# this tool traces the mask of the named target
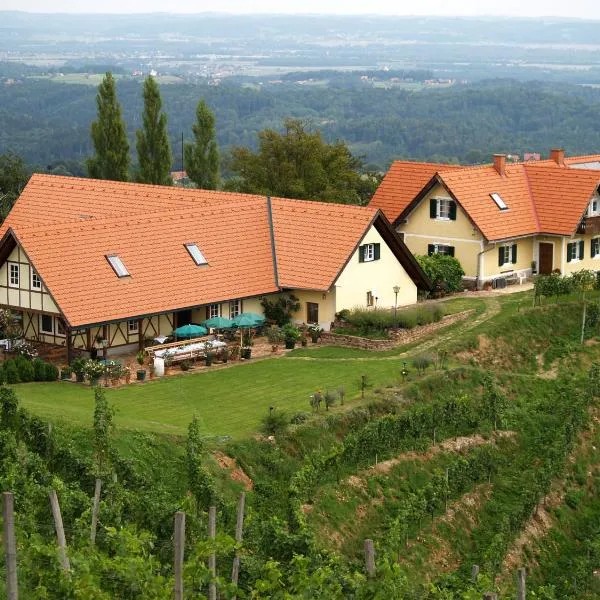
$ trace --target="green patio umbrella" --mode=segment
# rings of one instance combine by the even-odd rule
[[[204,327],[199,325],[192,324],[188,324],[178,328],[173,331],[173,335],[177,338],[192,338],[201,336],[207,334],[208,330]]]
[[[264,323],[265,317],[256,313],[241,313],[232,320],[235,326],[242,327],[255,327]]]
[[[233,320],[218,316],[206,320],[202,323],[207,327],[217,329],[229,329],[235,326]]]

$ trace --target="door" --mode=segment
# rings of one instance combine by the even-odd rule
[[[538,273],[547,275],[551,273],[553,268],[553,244],[540,242],[539,245],[539,268]]]
[[[307,302],[307,323],[314,323],[318,324],[319,322],[318,307],[318,303]]]

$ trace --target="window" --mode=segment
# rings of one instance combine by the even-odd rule
[[[515,264],[517,261],[517,244],[509,244],[507,245],[503,245],[498,247],[498,266],[501,267],[512,264]]]
[[[41,279],[36,271],[32,268],[31,271],[31,288],[37,290],[41,290],[42,288],[42,284]]]
[[[52,316],[45,314],[40,314],[40,329],[41,333],[54,334],[54,320]]]
[[[441,254],[450,256],[454,257],[455,253],[455,248],[452,246],[440,244],[428,244],[428,255],[430,256],[434,254]]]
[[[232,319],[239,315],[242,311],[242,305],[241,300],[234,300],[229,302],[229,318]]]
[[[373,306],[374,306],[374,297],[372,292],[371,291],[367,291],[366,298],[366,304],[368,307]]]
[[[319,306],[318,303],[307,302],[307,322],[317,324],[319,323],[319,319],[318,310]]]
[[[369,243],[359,246],[359,262],[369,262],[380,259],[380,243]]]
[[[184,244],[186,249],[194,261],[196,265],[204,265],[208,264],[206,259],[198,247],[196,243],[188,243]]]
[[[567,244],[567,253],[566,262],[576,262],[584,258],[584,240],[577,240]]]
[[[220,315],[220,304],[216,303],[218,304],[210,304],[207,308],[208,318],[212,318],[219,317]]]
[[[9,287],[19,287],[20,283],[20,265],[16,263],[8,262],[9,270]]]
[[[591,239],[591,258],[600,258],[600,238],[596,237]]]
[[[591,217],[600,215],[600,200],[597,198],[593,198],[590,202],[588,206],[587,216]]]
[[[138,321],[136,320],[128,320],[127,323],[128,333],[133,334],[137,333],[139,332]]]
[[[113,269],[116,275],[120,278],[130,276],[130,274],[126,268],[122,260],[119,256],[115,255],[106,255],[106,258]]]
[[[456,203],[452,200],[448,198],[432,198],[430,201],[430,218],[441,220],[456,220]]]
[[[57,317],[55,321],[56,325],[56,335],[60,336],[64,336],[66,335],[66,331],[64,323],[62,319]]]
[[[506,210],[509,208],[508,207],[498,193],[491,193],[490,195],[500,210]]]

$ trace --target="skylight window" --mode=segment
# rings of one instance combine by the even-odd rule
[[[187,250],[194,261],[196,265],[204,265],[209,264],[203,254],[195,243],[184,244]]]
[[[490,195],[500,210],[506,210],[509,208],[508,207],[498,193],[491,193]]]
[[[116,274],[120,278],[130,276],[130,274],[124,264],[121,258],[117,255],[106,255],[106,258]]]

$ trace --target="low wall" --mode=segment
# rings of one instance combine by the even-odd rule
[[[412,329],[406,329],[390,330],[391,339],[379,340],[329,332],[324,332],[321,337],[320,343],[326,345],[331,345],[364,349],[378,351],[388,350],[392,348],[410,343],[435,331],[464,319],[476,311],[473,309],[445,316],[438,322],[416,327]]]

